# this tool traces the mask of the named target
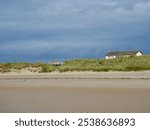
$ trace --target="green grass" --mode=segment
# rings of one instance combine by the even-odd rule
[[[7,72],[11,71],[11,69],[21,70],[22,69],[31,67],[34,68],[39,68],[40,66],[41,70],[39,72],[43,73],[44,72],[61,71],[59,72],[74,71],[93,71],[97,72],[106,71],[139,71],[150,70],[150,56],[143,56],[139,57],[128,57],[124,58],[108,59],[109,60],[101,59],[81,59],[69,60],[64,62],[64,65],[60,66],[53,66],[43,62],[31,63],[27,63],[23,62],[19,63],[0,63],[0,72],[4,73]]]
[[[94,71],[98,72],[103,71],[137,71],[150,70],[150,56],[143,56],[139,57],[129,57],[121,58],[111,59],[105,60],[107,59],[78,59],[74,60],[66,61],[63,66],[61,66],[57,69],[61,72],[70,71]]]

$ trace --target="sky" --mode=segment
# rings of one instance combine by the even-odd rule
[[[21,62],[25,61],[29,62],[44,61],[44,62],[51,61],[62,61],[70,59],[81,58],[104,58],[106,53],[113,51],[140,50],[146,54],[150,54],[150,0],[0,0],[0,62]]]

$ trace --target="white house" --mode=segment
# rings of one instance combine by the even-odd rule
[[[140,51],[117,51],[119,52],[115,51],[117,52],[109,52],[106,56],[105,58],[108,59],[112,59],[120,57],[124,57],[137,56],[141,56],[144,54]]]

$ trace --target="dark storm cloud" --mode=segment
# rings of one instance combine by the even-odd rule
[[[118,0],[21,0],[0,0],[0,58],[3,62],[6,58],[7,59],[15,58],[28,60],[35,59],[42,59],[46,60],[53,59],[65,59],[69,58],[92,57],[98,58],[104,56],[107,51],[116,50],[131,50],[140,49],[146,52],[146,53],[150,53],[150,50],[145,46],[148,46],[150,41],[150,0],[128,0],[124,1]]]

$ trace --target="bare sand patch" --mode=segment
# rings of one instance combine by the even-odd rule
[[[30,78],[32,79],[21,79],[0,79],[0,112],[150,112],[150,79],[46,79],[40,78],[36,79]]]
[[[89,71],[85,72],[67,72],[61,73],[56,71],[49,73],[41,73],[25,71],[25,70],[18,73],[14,72],[6,73],[0,73],[0,79],[6,79],[10,78],[17,79],[17,78],[21,79],[26,78],[30,79],[33,78],[33,79],[37,78],[42,79],[46,78],[53,79],[150,79],[150,71],[146,71],[130,72],[112,72],[114,71],[108,72],[93,72]]]

